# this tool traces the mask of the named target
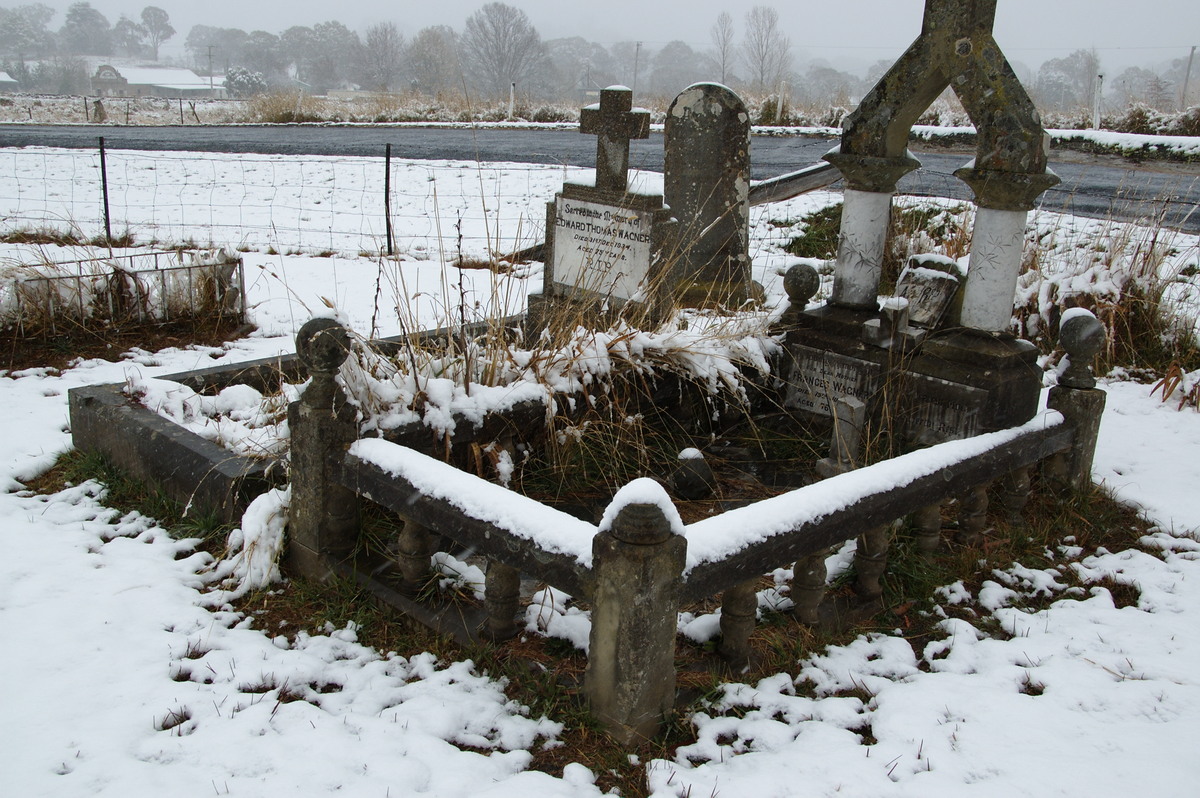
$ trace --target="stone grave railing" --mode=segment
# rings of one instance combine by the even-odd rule
[[[1088,484],[1103,398],[1087,366],[1104,331],[1092,315],[1082,312],[1063,321],[1063,339],[1070,363],[1049,396],[1049,407],[1020,427],[938,445],[852,471],[848,449],[861,419],[855,399],[840,401],[832,454],[819,467],[827,480],[684,527],[664,501],[625,501],[610,506],[606,523],[594,526],[394,442],[357,439],[357,425],[334,376],[349,351],[349,333],[330,319],[313,319],[298,334],[297,350],[313,381],[290,410],[292,466],[288,558],[297,571],[320,578],[337,573],[357,580],[379,597],[432,627],[464,639],[503,639],[515,634],[522,574],[587,600],[592,610],[592,629],[584,692],[595,714],[617,739],[628,742],[656,734],[675,697],[674,645],[677,611],[686,603],[723,593],[720,652],[735,668],[747,662],[755,619],[757,575],[795,563],[794,618],[805,624],[819,624],[839,608],[825,597],[825,557],[831,547],[855,538],[859,604],[878,610],[891,522],[912,515],[919,550],[930,552],[939,544],[942,502],[959,499],[959,542],[978,545],[985,530],[989,486],[996,482],[1002,511],[1015,516],[1028,498],[1030,468],[1045,460],[1044,472],[1059,484],[1080,488]],[[429,575],[436,536],[443,536],[490,559],[482,611],[417,597]],[[405,520],[392,562],[366,570],[353,558],[358,547],[360,495],[388,508]],[[380,569],[391,569],[399,579],[379,580]]]

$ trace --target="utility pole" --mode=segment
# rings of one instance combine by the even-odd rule
[[[215,93],[213,77],[213,52],[214,46],[210,44],[207,48],[208,58],[208,68],[210,88],[210,99],[215,99]]]
[[[1192,69],[1195,57],[1197,46],[1192,46],[1191,48],[1180,98],[1180,111],[1187,110],[1188,91]]]
[[[1104,75],[1101,73],[1096,76],[1092,123],[1092,129],[1100,130],[1101,110]]]
[[[639,40],[635,45],[635,59],[634,63],[632,92],[634,96],[636,96],[637,86],[637,82],[639,67],[640,51],[642,44]]]

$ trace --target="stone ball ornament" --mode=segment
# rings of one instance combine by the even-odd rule
[[[1069,388],[1089,389],[1095,387],[1096,382],[1089,365],[1105,346],[1107,333],[1103,323],[1090,311],[1080,308],[1072,308],[1065,312],[1060,321],[1059,341],[1066,353],[1066,366],[1061,372],[1058,380],[1059,384]]]
[[[807,263],[797,263],[788,268],[784,275],[783,284],[784,289],[791,302],[802,307],[806,305],[818,291],[820,287],[820,277],[814,267]]]
[[[347,358],[350,351],[350,336],[346,328],[332,318],[322,317],[309,320],[301,327],[296,337],[297,355],[310,373],[333,374]]]

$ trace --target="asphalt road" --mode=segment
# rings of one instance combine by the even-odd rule
[[[386,144],[392,144],[394,158],[499,161],[590,166],[595,162],[595,139],[572,130],[476,129],[372,126],[50,126],[0,125],[0,147],[39,146],[92,149],[101,135],[110,149],[154,150],[348,156],[382,156]],[[1136,165],[1114,157],[1099,157],[1051,151],[1051,167],[1063,181],[1042,196],[1042,207],[1102,218],[1160,219],[1164,225],[1200,235],[1200,166],[1157,163]],[[806,137],[755,137],[751,140],[752,179],[769,178],[813,164],[837,142],[833,139]],[[923,167],[900,181],[901,192],[970,199],[970,190],[951,174],[970,159],[971,152],[931,148],[915,152]],[[650,139],[631,143],[631,165],[659,171],[663,162],[662,135],[656,132]]]

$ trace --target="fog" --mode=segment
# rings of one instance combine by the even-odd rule
[[[1108,0],[999,0],[995,34],[1010,60],[1035,69],[1044,61],[1081,49],[1095,49],[1103,67],[1110,71],[1130,65],[1153,65],[1186,55],[1191,45],[1200,44],[1200,3],[1177,0],[1142,0],[1136,4]],[[459,31],[468,16],[484,4],[478,0],[434,3],[381,3],[376,0],[346,0],[334,4],[312,0],[208,0],[202,3],[156,0],[152,3],[167,11],[178,34],[163,45],[162,55],[183,57],[186,34],[196,24],[278,32],[294,25],[310,25],[335,18],[357,32],[376,22],[392,21],[408,36],[429,25],[447,25]],[[738,34],[748,4],[732,4],[724,0],[672,0],[653,4],[638,0],[579,2],[572,0],[520,0],[508,3],[525,11],[544,39],[579,36],[606,46],[619,41],[639,40],[652,49],[680,39],[699,51],[711,47],[710,30],[720,12],[730,11]],[[919,31],[924,0],[855,0],[837,3],[774,3],[798,64],[820,58],[837,67],[861,73],[872,62],[896,57]],[[145,3],[93,0],[92,5],[115,23],[122,14],[137,19]],[[49,25],[56,30],[61,24],[70,0],[42,0],[59,12]],[[24,4],[21,0],[5,0],[3,8]]]

